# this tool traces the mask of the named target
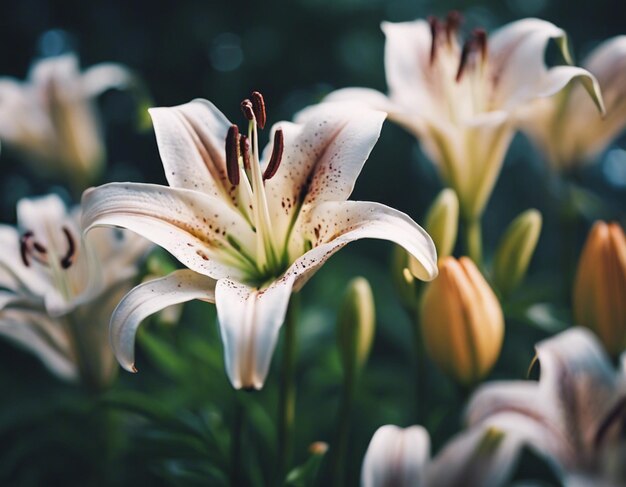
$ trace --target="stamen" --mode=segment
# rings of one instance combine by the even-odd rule
[[[487,54],[487,35],[485,29],[476,29],[472,32],[475,43],[475,47],[480,53],[482,61],[486,60]]]
[[[431,15],[428,19],[429,27],[430,25],[431,37],[430,64],[432,65],[435,59],[436,55],[438,39],[438,35],[441,29],[441,25],[438,18]]]
[[[29,256],[29,249],[28,245],[29,241],[33,236],[33,233],[30,231],[26,231],[20,238],[20,254],[23,262],[26,267],[30,267],[30,262],[28,258]]]
[[[227,176],[232,185],[237,186],[240,180],[238,156],[239,148],[239,131],[237,125],[231,125],[228,131],[225,144]]]
[[[458,31],[463,19],[462,15],[458,11],[454,10],[449,12],[446,18],[445,24],[446,36],[448,43],[451,44]]]
[[[251,121],[255,119],[255,118],[252,101],[248,99],[244,99],[241,103],[241,109],[244,116],[248,121]]]
[[[274,136],[274,142],[271,156],[263,176],[264,181],[272,178],[277,172],[281,162],[284,148],[284,138],[282,129],[276,129]]]
[[[240,151],[241,157],[242,155],[244,169],[247,171],[250,169],[250,144],[249,140],[247,136],[241,133],[239,141]]]
[[[256,118],[257,123],[260,129],[264,129],[266,122],[266,113],[264,99],[261,93],[255,90],[252,94],[252,103],[254,114]]]
[[[456,76],[456,82],[460,81],[463,75],[465,69],[467,65],[469,56],[471,52],[475,47],[475,41],[472,37],[464,43],[460,58],[460,62]]]
[[[65,255],[60,262],[62,269],[68,269],[73,264],[74,258],[76,251],[76,244],[74,239],[70,231],[66,227],[62,227],[62,230],[67,240],[68,245],[68,249]]]

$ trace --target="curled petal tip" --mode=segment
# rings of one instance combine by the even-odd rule
[[[133,373],[137,373],[138,371],[138,370],[133,362],[130,367],[130,371]]]

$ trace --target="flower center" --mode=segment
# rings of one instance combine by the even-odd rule
[[[39,242],[35,237],[34,232],[30,231],[25,231],[20,238],[20,252],[22,261],[26,267],[31,267],[32,260],[47,267],[51,267],[50,254],[46,246]],[[67,243],[67,252],[58,258],[58,265],[63,269],[69,269],[74,262],[77,248],[75,240],[68,228],[64,226],[61,229]]]
[[[263,276],[277,276],[284,270],[285,262],[284,249],[276,242],[272,232],[272,223],[264,183],[276,174],[280,165],[284,148],[284,138],[282,129],[277,129],[274,134],[274,141],[271,156],[263,172],[259,158],[258,129],[264,129],[266,122],[266,114],[264,98],[260,93],[255,91],[250,98],[242,101],[241,108],[244,116],[248,121],[247,135],[241,134],[237,125],[232,125],[227,134],[225,144],[227,176],[231,184],[244,194],[250,202],[249,214],[245,208],[240,209],[251,225],[256,235],[256,260],[247,255],[236,241],[234,246],[249,264],[253,264],[257,280],[261,280]]]
[[[461,15],[457,12],[450,12],[444,22],[435,17],[428,18],[431,34],[430,67],[432,79],[436,90],[441,90],[439,99],[442,100],[444,112],[448,114],[451,121],[455,123],[472,116],[489,110],[488,103],[488,91],[487,72],[488,50],[487,35],[484,29],[475,29],[461,46],[458,40],[458,33],[462,20]]]

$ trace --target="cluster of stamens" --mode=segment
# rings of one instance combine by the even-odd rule
[[[251,154],[250,156],[251,146],[250,141],[248,136],[241,134],[237,125],[233,124],[229,129],[227,134],[225,146],[227,175],[229,180],[232,185],[237,186],[240,181],[240,168],[243,167],[244,171],[249,172],[251,168],[250,166]],[[258,128],[264,129],[266,122],[266,114],[264,98],[258,91],[254,91],[249,99],[242,100],[241,109],[244,116],[249,122],[254,122]],[[263,181],[267,180],[273,177],[278,170],[282,157],[284,146],[284,139],[282,129],[276,129],[274,136],[274,142],[271,156],[263,175]]]
[[[430,61],[431,65],[435,62],[441,37],[444,36],[446,42],[448,46],[452,46],[456,39],[457,34],[462,21],[462,17],[458,11],[452,11],[447,16],[444,22],[435,17],[429,17],[428,21],[430,26],[432,40],[430,54]],[[460,56],[459,64],[455,78],[458,83],[461,80],[471,58],[479,56],[482,61],[486,60],[487,56],[487,35],[485,29],[474,29],[463,45]]]
[[[32,260],[46,266],[49,266],[49,255],[48,250],[45,246],[35,239],[35,234],[31,231],[26,231],[20,238],[20,253],[23,263],[26,267],[30,267]],[[71,267],[74,262],[77,248],[75,240],[68,228],[62,226],[62,230],[67,242],[67,252],[59,259],[59,263],[62,269],[67,269]]]

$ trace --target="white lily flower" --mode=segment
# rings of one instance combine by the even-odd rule
[[[96,97],[109,88],[126,88],[135,81],[125,66],[109,63],[98,64],[81,73],[77,57],[71,53],[55,57],[45,58],[34,63],[25,82],[6,77],[0,78],[0,141],[20,152],[35,169],[48,175],[66,178],[76,189],[81,191],[99,175],[105,162],[105,148],[99,114],[94,102]]]
[[[551,461],[566,485],[583,485],[614,486],[623,485],[626,480],[624,465],[626,446],[623,437],[626,415],[626,378],[623,359],[621,371],[615,372],[606,353],[594,335],[585,328],[574,328],[539,343],[536,348],[540,369],[540,382],[524,381],[496,382],[482,386],[475,394],[468,407],[468,418],[471,425],[495,425],[502,430],[516,435]]]
[[[424,151],[437,166],[446,183],[456,191],[464,218],[475,219],[481,215],[499,174],[502,163],[515,129],[518,110],[532,100],[556,94],[574,79],[580,79],[601,108],[602,104],[596,80],[582,68],[569,66],[545,67],[544,54],[549,39],[556,39],[567,60],[566,33],[551,23],[537,19],[526,19],[508,24],[489,36],[481,29],[476,29],[462,46],[457,39],[460,14],[452,12],[444,23],[435,18],[399,23],[382,23],[382,29],[386,35],[385,66],[389,96],[364,88],[348,88],[329,94],[328,101],[349,100],[360,101],[389,113],[389,118],[403,126],[420,139]]]
[[[150,243],[133,234],[122,234],[120,230],[101,229],[82,240],[79,225],[79,211],[69,212],[58,196],[50,195],[45,197],[19,200],[17,210],[18,228],[0,224],[0,241],[2,245],[0,256],[0,333],[32,352],[56,375],[67,380],[80,379],[90,386],[99,387],[108,384],[116,369],[114,359],[107,337],[109,319],[117,303],[131,287],[138,270],[137,264],[141,256],[148,250]]]
[[[504,485],[513,472],[516,465],[518,441],[515,437],[507,437],[495,428],[476,428],[463,432],[452,438],[434,458],[430,458],[430,439],[427,431],[422,426],[413,426],[405,429],[390,425],[386,425],[377,430],[368,447],[361,470],[361,487],[453,487],[464,485],[475,487],[496,487]]]
[[[114,183],[86,191],[83,198],[85,229],[108,224],[128,228],[162,246],[188,268],[134,289],[123,299],[112,318],[111,335],[115,354],[124,368],[134,372],[134,336],[142,319],[168,305],[198,299],[216,303],[228,374],[234,388],[262,388],[290,298],[332,254],[351,241],[362,238],[388,239],[401,245],[421,263],[419,277],[428,281],[437,275],[436,252],[430,236],[407,215],[377,203],[347,201],[363,165],[379,135],[385,113],[337,104],[324,104],[300,117],[295,123],[280,122],[272,130],[272,141],[261,157],[257,129],[266,125],[263,97],[257,92],[241,106],[249,122],[247,137],[239,132],[216,107],[206,100],[196,100],[178,107],[150,109],[169,187],[148,184]]]
[[[608,40],[601,44],[588,55],[581,65],[596,76],[600,86],[606,107],[606,115],[602,117],[580,85],[574,85],[550,98],[538,100],[532,104],[523,120],[522,128],[544,154],[554,169],[567,170],[592,159],[604,150],[626,127],[626,36],[622,35]]]

